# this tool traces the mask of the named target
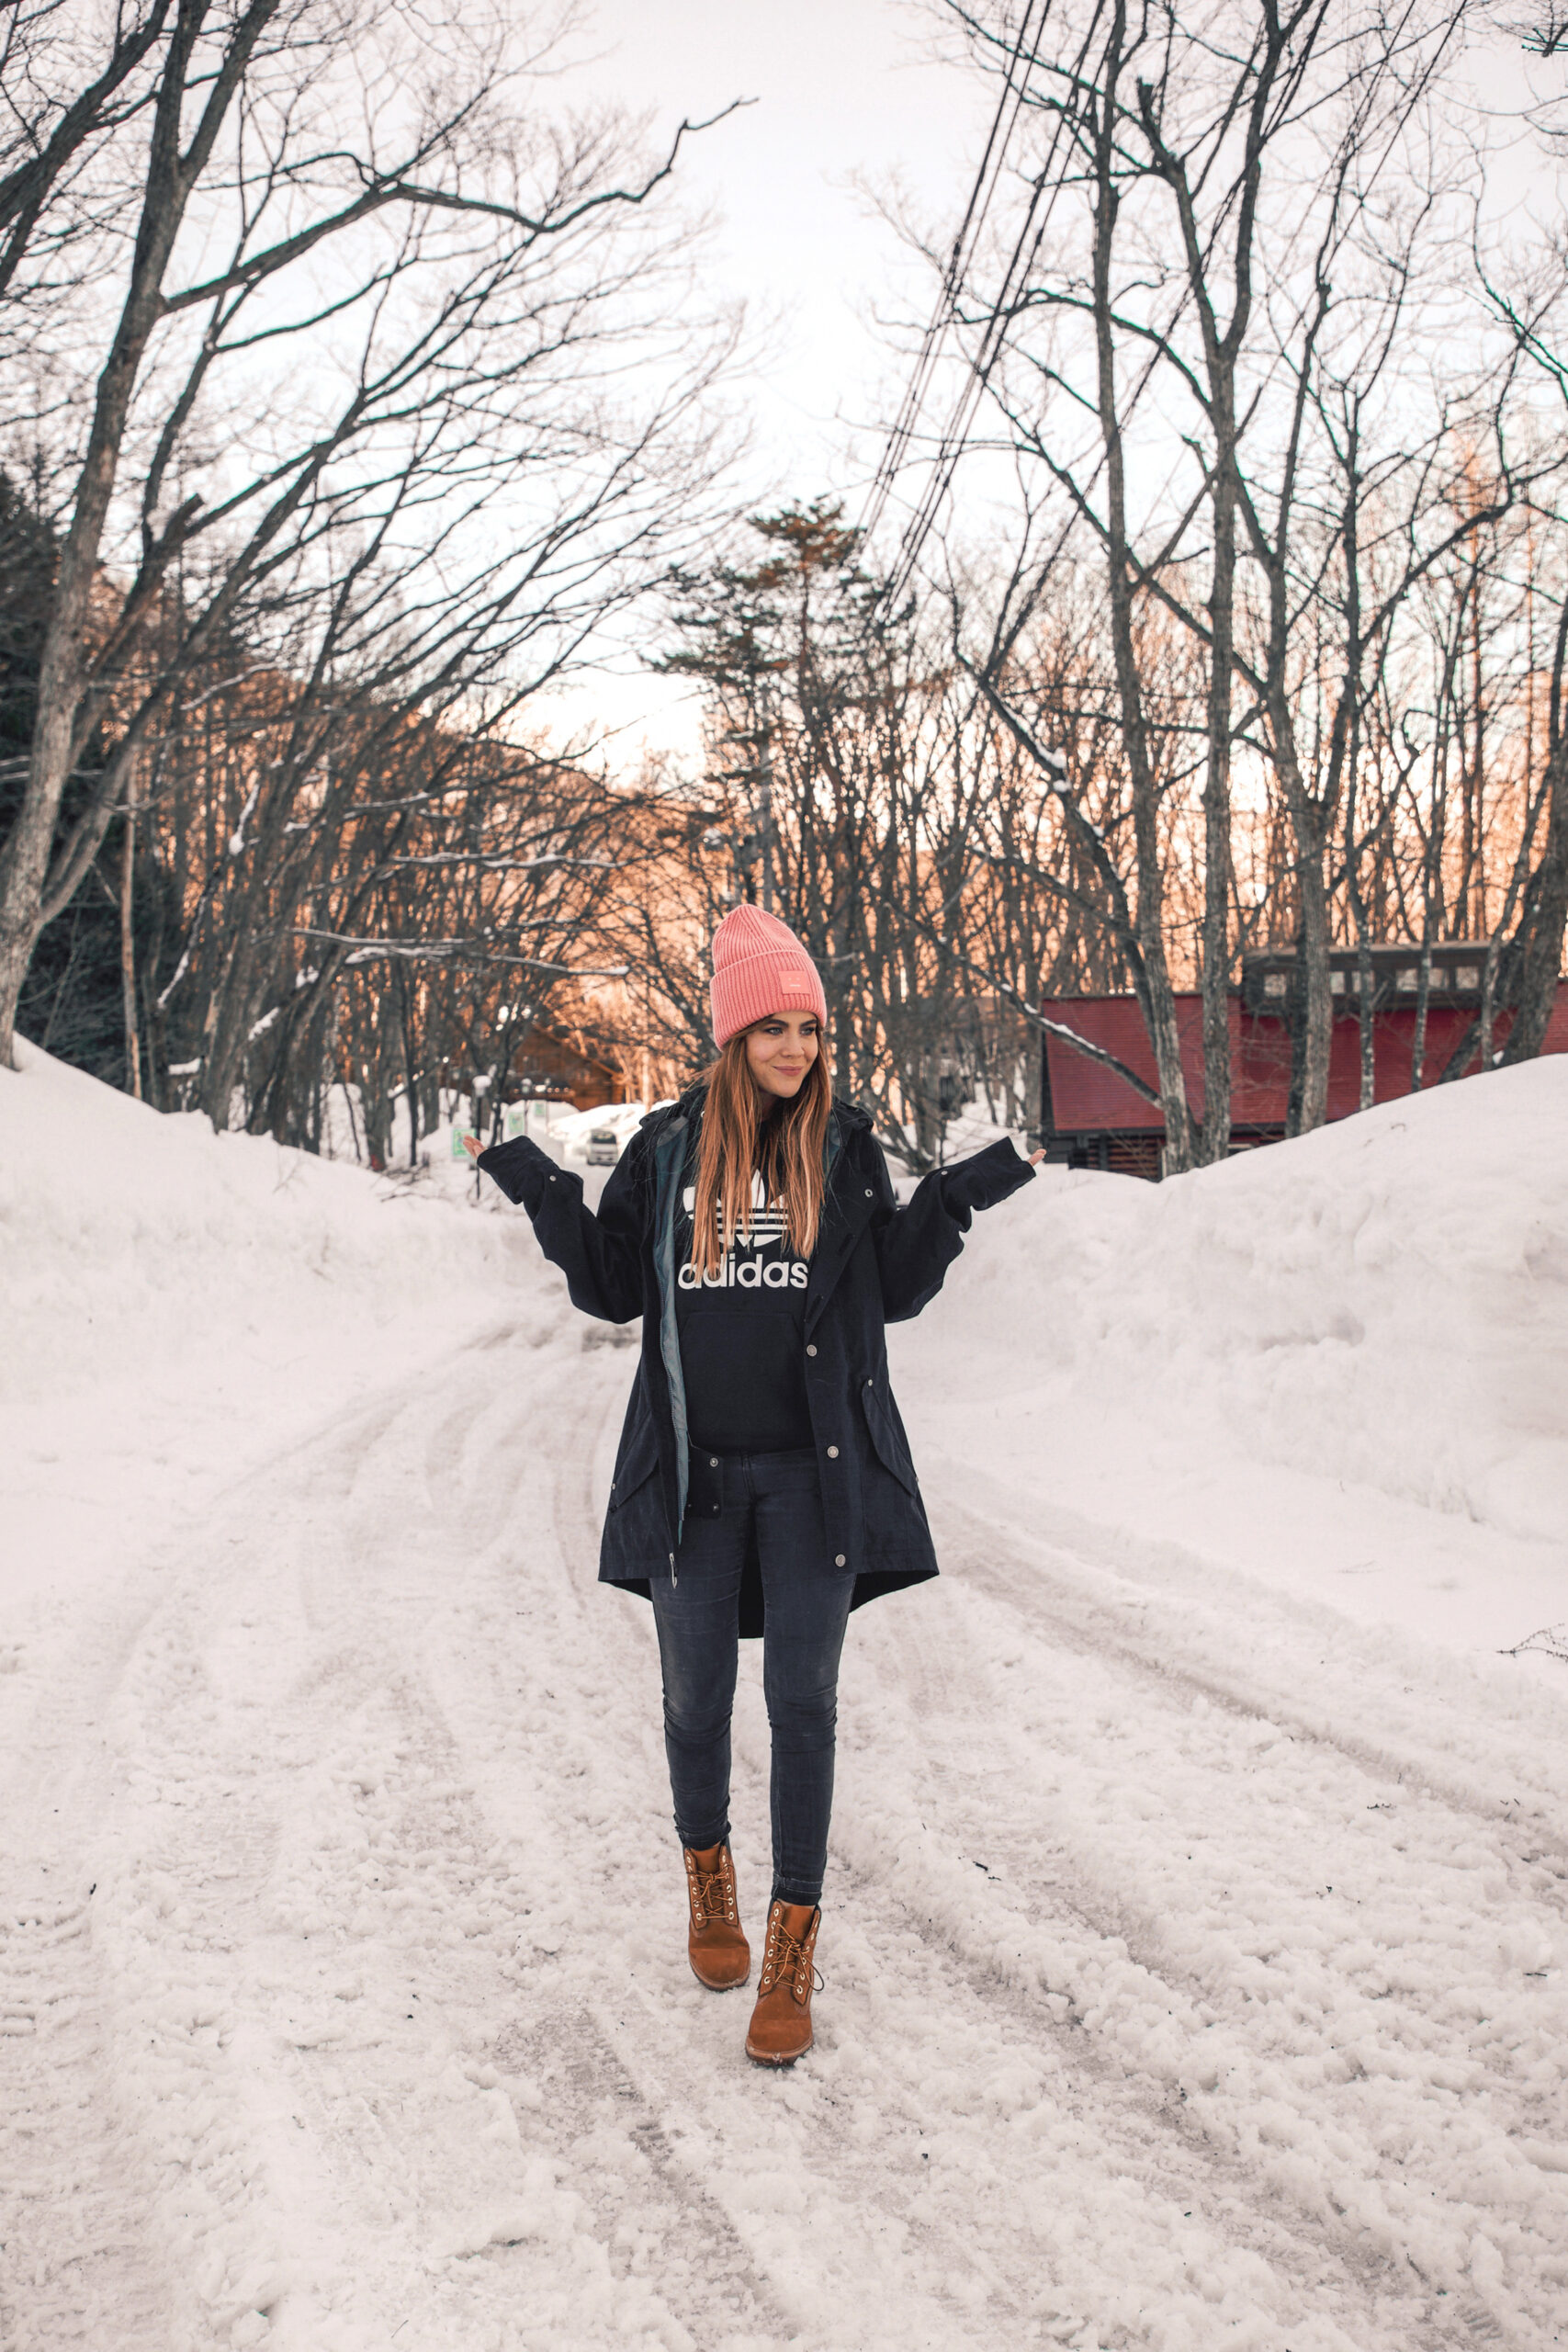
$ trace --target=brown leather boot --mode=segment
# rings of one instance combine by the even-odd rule
[[[733,1863],[727,1842],[705,1850],[682,1849],[689,1895],[688,1954],[694,1973],[705,1987],[720,1992],[745,1984],[750,1973],[750,1950],[739,1924]]]
[[[820,1918],[820,1906],[793,1905],[775,1899],[770,1906],[765,1949],[758,1996],[745,2043],[748,2056],[761,2064],[781,2065],[792,2064],[812,2047],[810,2007],[814,1983],[814,1952]]]

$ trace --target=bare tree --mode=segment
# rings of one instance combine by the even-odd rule
[[[1568,734],[1563,702],[1568,647],[1568,589],[1558,583],[1559,606],[1545,695],[1547,751],[1541,793],[1545,826],[1538,853],[1518,877],[1518,917],[1504,967],[1505,994],[1517,1011],[1502,1055],[1510,1064],[1540,1054],[1554,1005],[1568,930]],[[1530,271],[1505,272],[1500,260],[1482,259],[1485,290],[1494,313],[1507,327],[1516,352],[1532,366],[1568,408],[1568,337],[1562,324],[1563,301],[1568,296],[1568,258],[1558,246]],[[1531,43],[1548,56],[1561,50],[1564,29],[1559,12],[1549,11],[1536,28]],[[1541,123],[1550,142],[1560,147],[1564,134],[1555,109]]]
[[[140,142],[135,227],[107,351],[89,387],[84,446],[68,454],[63,533],[40,667],[28,786],[0,856],[0,1057],[8,1059],[17,996],[38,932],[79,888],[138,760],[186,673],[220,640],[265,636],[267,616],[310,597],[337,616],[336,560],[346,542],[355,579],[423,606],[419,657],[439,693],[470,690],[494,676],[521,637],[554,638],[532,676],[549,674],[648,568],[705,453],[697,411],[716,346],[682,316],[667,232],[637,223],[675,156],[638,166],[617,123],[583,123],[554,135],[525,109],[517,60],[478,45],[459,10],[434,21],[400,0],[364,0],[347,23],[314,0],[257,0],[221,15],[206,0],[178,0],[143,61],[153,85],[122,135]],[[99,786],[62,841],[55,831],[65,786],[96,729],[111,739]],[[636,411],[612,403],[610,379],[636,338],[649,387]],[[177,574],[180,628],[148,672],[140,650]],[[358,146],[343,141],[343,121],[366,123]]]
[[[116,12],[105,47],[73,0],[16,0],[0,28],[0,301],[12,292],[35,238],[46,227],[57,243],[86,224],[57,202],[63,185],[84,172],[103,142],[151,101],[148,82],[139,70],[158,51],[175,0],[152,0]]]
[[[839,1086],[875,1112],[885,1136],[920,1166],[934,1162],[952,1108],[953,1049],[974,984],[965,941],[972,896],[982,873],[976,810],[989,780],[971,723],[975,696],[945,648],[886,608],[880,583],[863,570],[859,539],[832,503],[819,501],[753,520],[761,548],[753,562],[721,564],[684,582],[674,664],[705,681],[711,710],[709,795],[718,817],[706,838],[729,846],[735,864],[729,889],[772,902],[797,928],[823,971]],[[711,899],[716,877],[709,867],[699,894]]]
[[[1077,537],[1099,551],[1126,764],[1134,842],[1122,880],[1173,1169],[1223,1156],[1228,1146],[1230,984],[1237,945],[1233,770],[1240,745],[1266,764],[1282,795],[1293,842],[1292,893],[1302,953],[1294,1123],[1311,1127],[1325,1116],[1330,1027],[1331,851],[1337,804],[1314,797],[1297,735],[1301,632],[1333,534],[1322,528],[1325,490],[1340,470],[1321,372],[1364,405],[1395,324],[1407,334],[1411,243],[1435,216],[1418,204],[1391,267],[1377,273],[1387,224],[1378,210],[1381,175],[1413,171],[1407,141],[1453,50],[1461,10],[1441,1],[1394,24],[1341,28],[1314,1],[1228,0],[1196,19],[1169,6],[1053,12],[1040,35],[952,0],[973,54],[987,68],[1014,75],[1039,132],[1025,213],[1001,312],[972,297],[960,313],[1010,448],[1056,486],[1064,519],[1047,539],[1059,563]],[[1189,772],[1197,784],[1202,878],[1195,959],[1203,1015],[1204,1112],[1189,1102],[1177,1026],[1164,844]],[[1203,710],[1196,764],[1156,758],[1138,616],[1157,605],[1190,635],[1203,664]],[[1345,717],[1365,690],[1359,648]],[[1357,447],[1359,515],[1369,467],[1364,440]]]

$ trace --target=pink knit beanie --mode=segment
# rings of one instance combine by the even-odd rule
[[[743,901],[725,915],[712,940],[713,976],[710,986],[713,1035],[721,1048],[732,1036],[772,1013],[812,1012],[826,1027],[826,998],[817,968],[789,925],[754,904]]]

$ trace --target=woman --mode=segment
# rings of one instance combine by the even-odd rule
[[[887,1372],[884,1325],[917,1314],[937,1292],[976,1212],[1029,1182],[1032,1166],[1007,1141],[926,1179],[900,1210],[866,1113],[832,1096],[823,1042],[826,1003],[818,971],[789,926],[750,904],[727,914],[713,938],[712,1013],[719,1059],[701,1083],[644,1120],[609,1179],[596,1216],[584,1206],[581,1183],[525,1137],[476,1152],[479,1164],[530,1216],[545,1254],[564,1270],[575,1306],[616,1323],[642,1316],[642,1355],[619,1446],[602,1547],[600,1578],[651,1599],[660,1651],[667,1751],[688,1892],[688,1957],[700,1982],[716,1991],[744,1984],[750,1972],[729,1849],[730,1721],[739,1637],[761,1634],[772,1747],[773,1876],[759,1990],[745,2047],[756,2062],[787,2065],[810,2047],[813,1968],[833,1783],[837,1674],[848,1612],[872,1598],[937,1574],[929,1530]]]

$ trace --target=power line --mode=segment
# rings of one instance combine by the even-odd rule
[[[1010,49],[1001,91],[975,180],[944,269],[933,311],[923,334],[914,368],[871,488],[860,528],[868,537],[880,521],[891,487],[905,458],[986,223],[1021,110],[1027,70],[1022,59],[1036,14],[1043,32],[1052,0],[1028,0],[1016,37]]]
[[[1055,168],[1058,151],[1075,117],[1070,103],[1058,107],[1047,154],[1033,182],[1030,200],[998,293],[988,311],[951,417],[942,435],[923,494],[903,535],[888,588],[890,600],[901,594],[914,573],[927,538],[950,492],[959,461],[965,450],[976,413],[1005,345],[1007,330],[1026,288],[1034,261],[1050,222],[1060,187]],[[1105,0],[1098,0],[1068,75],[1069,91],[1076,91],[1083,62],[1096,34]]]
[[[913,577],[927,538],[942,509],[968,442],[976,411],[1005,345],[1007,330],[1019,305],[1052,217],[1061,185],[1055,168],[1058,152],[1076,118],[1073,102],[1084,61],[1097,33],[1106,0],[1096,0],[1089,23],[1068,73],[1068,100],[1057,108],[1050,145],[1039,172],[996,298],[990,305],[952,412],[940,438],[923,494],[907,524],[884,592],[886,602],[895,602]],[[978,239],[1024,99],[1029,76],[1022,48],[1036,12],[1031,0],[1009,58],[1002,94],[980,171],[917,364],[875,481],[866,530],[881,516],[895,476],[904,463],[948,330],[953,322]],[[1035,53],[1049,17],[1051,0],[1045,0],[1033,38]]]

